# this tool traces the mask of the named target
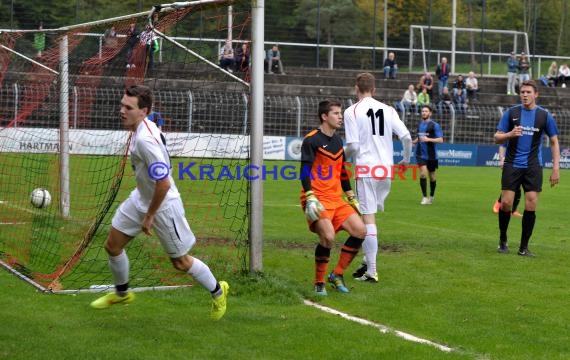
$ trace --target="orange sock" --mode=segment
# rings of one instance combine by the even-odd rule
[[[350,264],[358,252],[358,248],[356,248],[348,247],[347,245],[343,245],[340,256],[339,260],[334,270],[334,274],[342,275],[346,269]]]
[[[346,269],[354,259],[363,243],[364,239],[357,238],[352,236],[350,236],[346,241],[342,247],[340,257],[337,265],[334,270],[334,273],[338,275],[343,275]]]
[[[315,258],[315,262],[316,274],[315,283],[325,283],[325,274],[326,276],[329,261],[329,257],[323,257],[319,258]]]
[[[330,249],[324,247],[319,244],[315,250],[315,283],[325,283],[325,276],[327,272],[330,255]]]

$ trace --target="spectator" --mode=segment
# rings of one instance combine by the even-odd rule
[[[128,30],[126,35],[127,37],[127,63],[126,67],[129,68],[136,68],[133,57],[134,48],[138,41],[139,35],[139,33],[136,27],[136,23],[131,23]]]
[[[478,101],[477,96],[478,91],[479,93],[478,81],[473,71],[469,71],[468,77],[465,81],[466,88],[468,101],[472,102],[476,102]]]
[[[277,44],[275,44],[271,49],[267,51],[267,55],[268,71],[269,74],[273,74],[273,68],[274,66],[278,66],[278,67],[280,74],[285,75],[279,49]]]
[[[438,79],[438,94],[441,98],[443,92],[443,88],[447,88],[448,79],[450,72],[449,66],[447,62],[447,58],[442,56],[441,63],[437,65],[436,71],[436,75]]]
[[[420,109],[425,105],[430,105],[431,107],[431,100],[430,96],[426,87],[424,87],[421,91],[421,92],[418,96],[417,104],[417,108]]]
[[[507,95],[517,95],[515,88],[517,74],[519,63],[516,57],[515,52],[511,52],[509,57],[507,61],[507,73],[508,77],[507,90]]]
[[[526,55],[524,51],[520,55],[518,67],[519,71],[519,84],[521,84],[525,81],[530,80],[530,64]]]
[[[403,97],[400,103],[401,103],[402,109],[401,107],[402,112],[410,113],[413,106],[413,110],[417,115],[418,111],[417,106],[418,98],[413,84],[410,84],[408,88],[404,93]]]
[[[245,72],[248,70],[250,61],[250,51],[249,47],[247,43],[243,43],[236,51],[235,60],[236,66],[236,70],[241,72]]]
[[[453,91],[452,96],[454,105],[456,109],[459,113],[463,113],[466,107],[466,84],[464,79],[462,75],[458,75],[455,80],[453,84]]]
[[[34,47],[37,51],[37,56],[40,57],[42,56],[42,52],[45,48],[45,38],[46,36],[44,32],[38,32],[34,34]],[[43,24],[44,23],[40,22],[38,28],[38,30],[43,30]]]
[[[225,43],[220,52],[219,63],[221,68],[226,71],[233,72],[233,69],[235,65],[234,53],[232,45],[232,41],[228,39]]]
[[[432,89],[433,89],[434,82],[431,73],[427,72],[425,72],[425,74],[421,76],[417,88],[417,90],[420,94],[424,88],[427,89],[427,93],[429,94],[429,97],[433,97]]]
[[[157,111],[152,111],[147,117],[150,121],[154,122],[158,128],[158,129],[162,131],[163,125],[164,127],[165,122],[161,114]]]
[[[448,88],[444,86],[442,94],[437,104],[438,109],[438,113],[441,114],[445,111],[446,113],[449,109],[450,105],[451,105],[453,100]]]
[[[397,64],[395,60],[395,56],[394,52],[389,52],[387,57],[384,61],[383,67],[384,69],[384,75],[385,79],[396,79],[398,68]]]
[[[548,70],[546,78],[547,78],[547,82],[548,86],[553,87],[557,87],[558,85],[559,70],[556,61],[553,61],[550,66]]]
[[[560,66],[559,73],[558,82],[561,83],[561,87],[566,88],[567,84],[567,83],[570,79],[570,69],[566,63]]]
[[[115,48],[117,45],[117,33],[114,25],[112,27],[106,30],[104,34],[104,45],[109,48]]]
[[[139,39],[140,44],[144,47],[145,51],[146,67],[149,73],[152,73],[154,66],[154,53],[158,51],[159,49],[157,38],[151,25],[147,25],[144,31],[140,34]]]

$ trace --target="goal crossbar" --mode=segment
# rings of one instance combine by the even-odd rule
[[[427,71],[426,52],[432,49],[426,49],[425,40],[425,31],[437,30],[440,31],[448,31],[452,33],[451,49],[449,50],[451,54],[451,67],[452,73],[455,72],[456,36],[456,32],[462,32],[483,34],[494,34],[513,35],[513,51],[517,51],[517,37],[522,36],[524,40],[523,48],[526,53],[530,53],[528,35],[526,32],[511,30],[474,28],[456,27],[433,26],[425,25],[410,25],[410,30],[409,53],[410,58],[409,65],[409,71],[412,71],[413,63],[413,55],[415,48],[414,30],[419,30],[421,35],[421,48],[424,71]]]

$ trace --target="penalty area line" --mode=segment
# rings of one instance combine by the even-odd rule
[[[432,341],[415,336],[405,332],[389,328],[389,327],[364,319],[350,315],[332,308],[324,306],[308,300],[304,299],[305,305],[311,306],[327,313],[340,316],[345,319],[351,321],[358,323],[362,325],[374,327],[384,334],[393,334],[408,341],[430,345],[444,352],[453,352],[458,350]]]

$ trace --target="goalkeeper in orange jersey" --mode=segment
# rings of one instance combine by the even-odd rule
[[[306,216],[310,230],[318,235],[319,242],[315,250],[315,281],[314,288],[317,295],[326,295],[325,277],[336,233],[342,229],[347,231],[350,235],[342,247],[339,260],[335,268],[328,276],[328,282],[341,293],[348,293],[343,276],[346,269],[350,264],[358,252],[366,234],[366,228],[359,215],[359,204],[352,190],[350,182],[350,176],[344,167],[345,158],[342,139],[335,131],[343,125],[340,101],[324,100],[319,103],[318,114],[320,126],[306,135],[302,143],[301,166],[301,204]],[[342,197],[344,192],[346,200]]]

